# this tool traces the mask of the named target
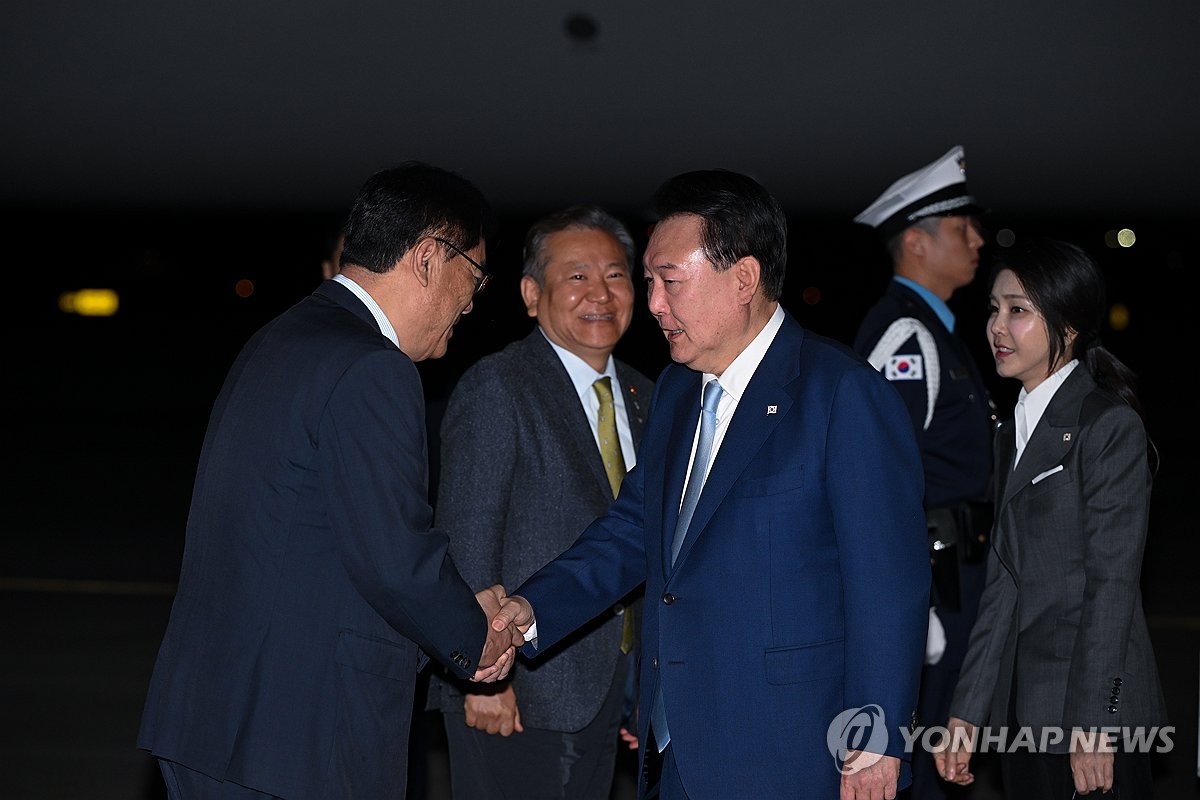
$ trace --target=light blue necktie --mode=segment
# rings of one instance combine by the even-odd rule
[[[685,494],[682,503],[672,544],[671,561],[673,565],[680,551],[687,534],[688,528],[702,491],[705,480],[716,429],[716,410],[724,390],[715,378],[704,386],[699,437],[691,467]]]
[[[673,566],[680,551],[704,484],[716,428],[716,410],[724,390],[715,378],[706,384],[703,391],[702,410],[699,436],[689,475],[672,546],[671,562]],[[658,751],[663,752],[670,740],[661,686],[661,670],[664,665],[660,663],[659,684],[656,688],[653,704],[651,720]]]

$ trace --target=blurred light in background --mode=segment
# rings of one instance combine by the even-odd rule
[[[808,305],[816,305],[822,300],[822,293],[820,289],[814,286],[809,286],[804,289],[802,293],[802,300]]]
[[[1002,247],[1010,247],[1016,242],[1016,235],[1011,229],[1005,228],[997,232],[996,237],[997,244]]]
[[[235,285],[235,291],[238,296],[242,298],[247,298],[251,296],[255,289],[254,283],[248,279],[240,279]]]
[[[1136,240],[1136,236],[1133,230],[1126,228],[1118,230],[1109,230],[1105,235],[1105,243],[1110,248],[1127,248],[1132,247]]]
[[[1130,325],[1130,312],[1127,306],[1121,303],[1115,303],[1110,307],[1109,314],[1109,325],[1115,331],[1124,331]]]
[[[112,316],[117,313],[119,305],[119,298],[117,292],[111,289],[83,289],[76,291],[70,291],[62,293],[59,298],[59,308],[63,313],[76,314],[83,316]]]

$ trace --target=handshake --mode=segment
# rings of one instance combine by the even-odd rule
[[[533,610],[528,601],[518,596],[507,596],[503,585],[494,585],[477,593],[476,598],[489,620],[489,628],[483,651],[478,662],[479,666],[472,680],[478,682],[492,682],[506,678],[515,660],[516,649],[525,643],[524,635],[529,631],[534,622]]]

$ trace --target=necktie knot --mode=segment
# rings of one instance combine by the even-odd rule
[[[613,395],[610,376],[602,376],[593,382],[593,388],[597,395],[602,406],[606,404],[613,404]]]
[[[710,414],[715,415],[719,403],[723,392],[722,388],[718,380],[714,379],[706,384],[703,391],[702,407],[705,412]]]

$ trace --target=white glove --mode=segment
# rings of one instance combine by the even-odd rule
[[[947,641],[943,625],[932,606],[929,610],[928,632],[925,653],[925,665],[935,665],[940,661],[945,651]]]

